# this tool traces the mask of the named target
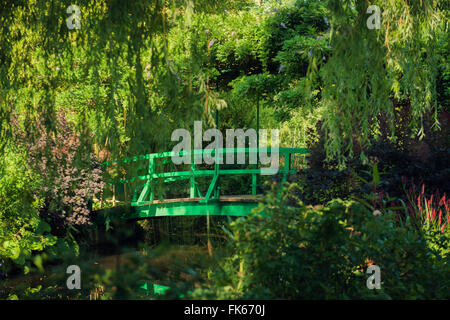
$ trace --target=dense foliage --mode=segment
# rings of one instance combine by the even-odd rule
[[[143,279],[162,281],[174,288],[164,297],[231,298],[341,299],[384,298],[449,299],[449,237],[450,67],[449,63],[448,0],[230,0],[76,1],[81,13],[80,28],[69,28],[71,0],[3,1],[0,11],[0,281],[20,273],[45,274],[46,284],[36,285],[34,279],[22,286],[0,289],[0,298],[87,298],[100,287],[104,298],[149,298],[135,289]],[[175,273],[155,269],[153,265],[164,250],[154,252],[148,248],[165,241],[203,246],[206,232],[204,217],[156,219],[134,223],[132,228],[108,220],[105,226],[96,224],[93,210],[130,200],[135,183],[111,184],[111,180],[127,178],[125,168],[100,166],[102,162],[147,153],[169,151],[175,142],[169,141],[174,128],[193,129],[193,120],[202,120],[204,128],[256,128],[258,108],[260,128],[280,128],[282,147],[307,147],[311,151],[298,173],[289,177],[286,194],[279,196],[280,176],[261,178],[260,190],[267,194],[257,210],[246,219],[237,219],[222,229],[224,220],[208,220],[208,244],[211,231],[219,240],[214,242],[216,256],[206,263],[176,264]],[[144,239],[145,248],[132,255],[130,265],[118,266],[115,271],[95,269],[89,255],[99,243],[120,251],[122,244]],[[50,277],[52,268],[76,261],[84,267],[90,283],[78,294],[64,288],[64,270]],[[382,290],[367,290],[365,269],[371,264],[379,265],[382,271]],[[235,175],[221,182],[222,192],[245,193],[249,181]],[[179,183],[159,187],[158,198],[183,196],[187,185]],[[369,4],[381,8],[380,28],[367,28]],[[258,214],[263,211],[270,216],[262,219]]]
[[[283,299],[366,299],[370,298],[387,299],[448,299],[450,247],[449,228],[443,233],[416,229],[411,223],[399,224],[394,210],[384,210],[378,215],[355,202],[336,199],[323,208],[312,208],[298,202],[296,207],[286,205],[286,201],[279,199],[275,194],[267,198],[259,209],[270,215],[267,219],[255,214],[245,219],[239,219],[231,224],[231,244],[234,250],[232,255],[226,258],[221,270],[213,272],[214,283],[210,289],[198,290],[197,295],[218,298]],[[366,286],[367,276],[365,272],[368,266],[374,264],[381,268],[381,290],[368,290]],[[297,187],[292,185],[292,191]]]

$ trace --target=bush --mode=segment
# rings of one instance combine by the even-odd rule
[[[42,123],[38,122],[37,127],[37,133],[31,137],[21,130],[14,118],[16,140],[25,146],[28,156],[28,164],[40,179],[41,183],[40,187],[36,189],[37,194],[44,202],[40,212],[41,217],[51,224],[53,233],[59,236],[64,236],[69,226],[77,226],[90,224],[91,201],[94,195],[100,193],[104,186],[102,178],[102,172],[94,154],[89,152],[89,145],[83,142],[80,136],[76,134],[71,126],[67,121],[61,109],[58,115],[56,128],[58,135],[46,131]]]
[[[9,144],[5,149],[4,153],[0,158],[0,262],[5,261],[6,263],[3,267],[6,272],[11,261],[18,265],[25,266],[29,265],[31,256],[33,251],[41,251],[45,248],[56,244],[56,238],[49,233],[51,227],[39,217],[38,212],[43,203],[43,199],[35,196],[34,193],[40,179],[31,171],[26,162],[27,153]]]
[[[213,286],[195,291],[197,297],[268,299],[364,299],[368,298],[387,299],[448,299],[450,295],[447,289],[450,285],[448,259],[444,252],[448,252],[449,234],[434,235],[422,233],[410,225],[399,225],[393,212],[388,210],[377,216],[356,202],[336,199],[332,201],[324,208],[307,207],[299,201],[296,207],[286,206],[287,194],[282,200],[277,197],[275,192],[267,196],[265,200],[252,215],[245,219],[238,219],[230,225],[231,243],[234,254],[225,260],[223,270],[212,272]],[[369,290],[365,284],[369,276],[364,273],[370,264],[377,264],[381,270],[381,290]],[[433,242],[440,250],[431,250],[429,245]],[[289,194],[293,194],[296,185],[291,185]],[[261,217],[261,210],[269,217]]]

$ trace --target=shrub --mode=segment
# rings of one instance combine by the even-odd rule
[[[58,134],[46,131],[41,123],[37,123],[37,132],[33,137],[20,130],[16,122],[16,140],[25,145],[28,156],[28,162],[33,171],[40,177],[41,184],[37,191],[38,196],[45,201],[40,211],[40,216],[50,223],[54,234],[63,236],[68,226],[78,226],[90,223],[90,210],[92,197],[103,189],[102,172],[94,154],[88,152],[88,146],[82,143],[80,136],[74,132],[61,110],[58,114],[56,129]]]
[[[212,272],[213,286],[195,291],[197,297],[277,299],[359,299],[363,298],[394,299],[436,299],[448,298],[449,275],[448,258],[441,253],[448,249],[448,235],[437,241],[441,251],[429,249],[426,235],[409,225],[399,225],[393,212],[388,210],[377,216],[356,202],[336,199],[332,201],[324,208],[312,208],[298,202],[296,207],[286,206],[287,194],[281,199],[274,193],[268,195],[265,200],[251,216],[237,220],[230,225],[231,244],[234,254],[225,260],[223,269]],[[369,264],[377,264],[381,270],[381,290],[369,290],[366,285],[368,275],[364,274]],[[289,192],[292,196],[295,186],[291,184]],[[268,217],[260,216],[262,210]]]
[[[28,265],[33,251],[40,251],[55,244],[57,239],[49,233],[50,229],[48,224],[39,217],[38,212],[43,203],[43,199],[35,196],[34,192],[38,185],[39,178],[30,169],[26,161],[27,155],[25,151],[8,144],[4,153],[0,158],[0,261],[6,262],[2,271],[7,270],[11,261],[18,265]]]

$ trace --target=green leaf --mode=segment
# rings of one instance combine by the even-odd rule
[[[44,271],[43,265],[43,261],[41,255],[38,255],[34,257],[33,261],[36,266],[39,270],[39,271],[43,273]]]
[[[373,166],[373,184],[376,186],[378,186],[380,182],[380,176],[378,168],[378,164],[376,162]]]
[[[49,224],[43,220],[40,220],[38,225],[36,229],[36,234],[41,235],[42,235],[46,232],[51,232],[51,228]]]

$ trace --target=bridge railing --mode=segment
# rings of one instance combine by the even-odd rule
[[[127,183],[140,182],[139,187],[135,189],[131,205],[135,206],[142,205],[152,204],[154,200],[156,183],[161,179],[165,182],[175,181],[185,179],[189,179],[190,183],[189,198],[201,198],[199,202],[207,202],[215,199],[219,199],[220,195],[219,181],[221,176],[230,175],[252,175],[251,192],[252,196],[257,194],[258,178],[259,175],[282,174],[282,182],[286,181],[288,175],[297,171],[293,166],[294,160],[296,156],[304,156],[310,152],[304,148],[279,148],[274,151],[279,153],[279,159],[278,161],[279,169],[275,169],[264,167],[258,167],[258,164],[251,164],[252,168],[238,169],[235,168],[231,169],[224,168],[226,154],[233,153],[236,155],[241,153],[250,154],[255,153],[258,160],[260,152],[272,153],[271,148],[222,148],[220,149],[196,149],[188,151],[153,153],[102,163],[106,167],[116,164],[124,164],[148,160],[148,165],[144,170],[145,174],[138,173],[144,168],[139,167],[131,178],[127,179],[122,179],[112,183]],[[166,159],[164,163],[171,163],[172,161],[168,159],[174,156],[186,156],[190,154],[189,170],[162,172],[157,172],[156,160],[161,159]],[[199,169],[196,159],[200,158],[204,159],[205,155],[215,160],[213,165],[215,169]],[[203,197],[196,178],[205,177],[213,177],[211,182],[204,197]],[[283,161],[284,164],[281,168],[280,163]]]

